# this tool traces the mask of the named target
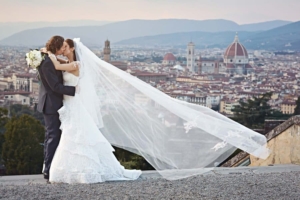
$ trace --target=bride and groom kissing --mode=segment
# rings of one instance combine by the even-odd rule
[[[113,154],[114,149],[101,133],[95,122],[91,118],[90,114],[81,100],[80,91],[89,91],[93,88],[85,88],[84,84],[80,85],[80,78],[84,79],[89,74],[82,71],[89,68],[82,68],[76,58],[75,41],[58,36],[53,36],[47,43],[44,51],[47,53],[44,60],[38,68],[40,79],[39,100],[37,110],[43,114],[45,122],[44,159],[44,168],[43,170],[44,178],[52,182],[77,183],[92,183],[103,182],[109,180],[135,180],[141,175],[141,170],[126,170],[120,164]],[[55,57],[62,54],[68,58],[66,62]]]
[[[41,83],[39,94],[38,111],[43,113],[45,121],[44,162],[43,176],[51,182],[74,183],[96,183],[115,180],[136,180],[141,174],[141,170],[126,170],[115,157],[112,145],[129,151],[141,156],[166,179],[171,180],[179,179],[203,173],[213,169],[214,163],[222,163],[238,148],[257,157],[264,159],[269,155],[269,151],[265,146],[267,142],[266,137],[206,107],[190,103],[173,98],[158,89],[130,74],[121,70],[102,60],[83,44],[78,38],[65,40],[60,36],[53,36],[46,44],[46,56],[38,68]],[[68,58],[67,62],[56,57],[62,54]],[[169,86],[165,82],[165,87]]]

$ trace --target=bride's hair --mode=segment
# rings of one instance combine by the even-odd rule
[[[65,41],[69,46],[70,48],[74,48],[74,41],[71,39],[66,39]],[[74,60],[74,61],[78,60],[76,58],[75,48],[73,52]]]
[[[56,51],[60,50],[63,45],[64,39],[63,37],[59,36],[54,36],[50,38],[46,44],[46,47],[47,51],[51,51],[50,52],[55,54],[56,52]]]

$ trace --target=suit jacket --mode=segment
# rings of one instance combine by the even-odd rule
[[[50,58],[46,55],[45,59],[38,68],[38,70],[40,77],[41,84],[39,90],[39,100],[37,108],[38,111],[44,114],[57,114],[57,111],[62,107],[63,103],[63,95],[75,96],[75,87],[71,86],[64,86],[63,84],[63,80],[62,71],[56,70],[53,63]]]

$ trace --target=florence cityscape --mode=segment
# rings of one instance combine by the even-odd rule
[[[42,3],[35,0],[30,0],[26,3],[16,0],[8,2],[0,0],[4,12],[0,13],[0,183],[0,199],[115,199],[297,199],[300,194],[300,136],[300,21],[297,9],[300,3],[294,0],[266,2],[253,1],[244,6],[238,1],[219,2],[166,0],[162,1],[136,0],[122,2],[97,0],[79,1],[74,2],[70,0]],[[78,38],[100,59],[121,71],[131,75],[179,102],[188,103],[190,109],[194,106],[214,112],[204,122],[214,115],[225,121],[229,120],[265,138],[270,155],[264,159],[256,157],[255,151],[249,153],[241,148],[251,146],[243,143],[233,151],[227,149],[228,156],[219,154],[203,168],[205,172],[179,180],[165,180],[161,169],[156,169],[164,161],[115,144],[114,154],[120,163],[127,169],[142,170],[142,176],[133,182],[111,181],[99,184],[48,184],[40,177],[43,159],[44,134],[47,127],[43,114],[38,112],[38,107],[41,84],[40,73],[28,66],[24,55],[33,49],[40,49],[46,46],[46,42],[56,34],[71,39]],[[209,149],[216,152],[228,145],[237,146],[221,137],[218,144],[205,143],[205,138],[197,137],[194,142],[192,138],[199,131],[204,136],[207,132],[206,128],[192,127],[196,120],[191,122],[180,116],[174,116],[171,110],[145,94],[134,93],[125,95],[131,99],[135,109],[140,106],[147,110],[151,103],[156,110],[151,110],[145,115],[136,110],[135,117],[153,115],[157,115],[158,121],[162,123],[170,136],[167,140],[156,144],[173,145],[172,160],[176,156],[184,161],[190,159],[179,153],[183,144],[202,155],[196,140],[214,147]],[[123,109],[106,106],[98,110],[105,114],[104,127],[115,127],[111,134],[121,131],[117,120],[132,121],[134,117],[113,119],[107,113]],[[126,102],[123,96],[111,98],[113,102]],[[179,140],[178,133],[186,131],[186,135]],[[247,139],[255,141],[257,135],[253,135]],[[133,106],[120,103],[129,110]],[[69,58],[60,54],[58,57],[64,60]],[[152,127],[155,133],[156,126],[154,118]],[[137,122],[135,129],[143,131]],[[229,133],[225,138],[233,137],[235,133]],[[161,135],[161,141],[167,135]],[[121,90],[130,84],[126,83]]]

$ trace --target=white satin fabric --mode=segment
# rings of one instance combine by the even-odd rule
[[[103,135],[82,103],[80,98],[80,94],[76,94],[74,97],[65,95],[63,103],[65,105],[58,111],[60,116],[62,133],[60,142],[52,162],[50,170],[50,182],[77,183],[95,183],[116,180],[135,180],[140,176],[141,172],[140,170],[127,170],[122,166],[120,164],[113,154],[114,149]],[[80,78],[68,72],[64,72],[63,75],[65,85],[76,86]]]

